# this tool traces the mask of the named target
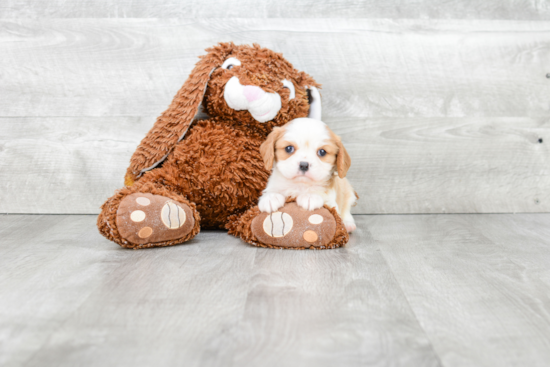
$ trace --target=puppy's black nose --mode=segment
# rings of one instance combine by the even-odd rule
[[[299,169],[304,172],[308,171],[309,165],[309,163],[307,162],[300,162],[299,165]]]

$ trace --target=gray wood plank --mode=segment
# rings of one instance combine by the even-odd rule
[[[424,332],[420,327],[408,304],[367,228],[363,226],[354,233],[346,248],[330,251],[284,251],[260,250],[256,257],[250,290],[242,320],[235,330],[234,366],[441,366],[440,362]],[[221,339],[216,345],[223,346]]]
[[[141,251],[130,251],[122,249],[101,237],[95,227],[95,216],[0,216],[0,229],[6,221],[10,225],[15,217],[19,224],[9,241],[7,250],[3,244],[0,248],[0,365],[5,366],[35,365],[45,366],[110,364],[119,361],[124,365],[180,364],[188,358],[198,358],[207,351],[197,348],[185,348],[188,343],[202,348],[210,337],[220,334],[240,318],[246,298],[249,272],[253,264],[256,249],[223,232],[206,232],[184,246]],[[33,220],[37,230],[23,229],[28,220]],[[98,358],[98,348],[103,349]],[[11,244],[19,245],[15,250]],[[163,330],[171,333],[162,335]]]
[[[131,156],[137,145],[154,122],[154,117],[144,119],[135,117],[87,118],[20,118],[0,119],[0,213],[99,213],[101,204],[119,188],[123,187],[123,177]]]
[[[525,118],[430,118],[401,118],[351,119],[327,119],[329,123],[342,138],[352,158],[352,164],[349,174],[350,181],[359,194],[360,199],[354,209],[354,213],[480,213],[503,212],[550,212],[550,149],[547,143],[550,139],[550,121],[546,118],[533,119]]]
[[[131,116],[158,115],[164,110],[184,81],[204,49],[220,41],[255,42],[283,53],[297,68],[313,75],[323,86],[324,117],[475,117],[479,116],[502,117],[547,116],[550,109],[547,98],[550,93],[550,82],[545,76],[550,70],[550,53],[543,51],[550,40],[550,22],[455,20],[325,19],[200,19],[43,19],[39,20],[4,20],[0,22],[0,74],[1,82],[0,116]]]
[[[100,239],[93,225],[95,218],[91,216],[11,216],[1,215],[0,222],[2,240],[0,247],[0,366],[21,366],[45,343],[53,332],[77,309],[85,302],[93,290],[109,279],[109,274],[118,261],[116,248]]]
[[[344,363],[348,366],[393,365],[440,366],[439,361],[368,231],[359,229],[347,248],[331,251],[280,251],[254,248],[221,231],[205,231],[187,245],[140,251],[123,250],[99,237],[95,230],[94,216],[43,216],[44,227],[56,220],[59,224],[48,231],[35,231],[35,240],[21,244],[19,251],[9,251],[11,268],[5,269],[0,263],[0,335],[6,335],[7,343],[3,345],[3,366],[131,366],[171,365],[202,366],[326,366]],[[16,216],[22,226],[30,216]],[[0,228],[8,218],[0,215]],[[73,242],[84,235],[87,241]],[[20,234],[22,242],[30,238]]]
[[[140,251],[123,250],[97,235],[94,216],[0,216],[0,234],[4,240],[0,248],[0,363],[4,366],[94,366],[115,365],[258,366],[284,365],[321,366],[339,364],[369,366],[389,365],[494,366],[545,366],[550,358],[550,229],[550,214],[356,216],[358,230],[345,248],[332,251],[278,251],[251,247],[221,231],[205,231],[187,245]]]
[[[541,263],[550,261],[549,214],[527,215],[447,215],[377,216],[359,217],[359,227],[368,227],[424,330],[425,330],[444,366],[547,366],[550,356],[550,270]]]
[[[341,136],[352,158],[349,177],[360,198],[353,213],[545,212],[550,210],[550,157],[548,145],[550,141],[550,125],[546,118],[328,118],[326,122]],[[153,124],[155,116],[148,117],[0,118],[0,212],[17,213],[98,213],[100,205],[120,187],[131,155],[138,143]]]
[[[497,243],[508,252],[513,252],[513,259],[514,263],[523,268],[528,269],[531,274],[535,274],[542,281],[550,286],[550,272],[548,272],[548,264],[550,264],[550,251],[548,251],[548,238],[550,238],[550,226],[548,226],[548,219],[546,215],[533,214],[531,215],[518,215],[504,216],[497,221],[491,216],[481,216],[471,224],[478,230],[483,231],[483,235],[492,241]],[[502,231],[502,226],[510,228],[510,231]]]
[[[435,0],[395,0],[382,2],[378,1],[327,0],[323,1],[305,0],[294,1],[286,0],[271,0],[259,2],[251,0],[233,0],[229,1],[209,0],[188,0],[184,1],[168,0],[141,1],[121,0],[101,0],[97,1],[81,0],[52,0],[45,2],[34,0],[4,0],[0,6],[0,18],[65,18],[98,18],[107,17],[140,18],[170,17],[177,18],[217,17],[228,18],[317,18],[398,18],[495,19],[516,19],[535,20],[550,19],[550,6],[547,1],[519,0],[490,0],[481,2],[472,0],[455,0],[442,2]]]
[[[85,304],[51,336],[46,344],[27,362],[27,366],[63,366],[86,365],[101,366],[113,364],[124,366],[178,365],[197,366],[202,358],[213,358],[207,345],[211,339],[224,333],[240,320],[246,300],[250,273],[256,250],[222,232],[201,234],[191,243],[177,247],[157,249],[150,251],[137,251],[138,255],[129,254],[124,264],[111,274],[111,280],[103,283],[87,300]]]

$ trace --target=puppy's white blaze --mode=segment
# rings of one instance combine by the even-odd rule
[[[281,101],[281,96],[277,93],[269,93],[265,92],[259,99],[249,102],[244,93],[244,87],[236,76],[233,76],[226,84],[224,88],[224,98],[228,106],[233,109],[239,111],[247,109],[255,120],[262,123],[272,120],[278,113],[282,106]]]
[[[297,142],[301,146],[305,146],[305,142],[309,141],[316,142],[325,142],[331,139],[327,129],[327,125],[322,121],[310,118],[298,118],[289,122],[285,127],[286,131],[285,138],[292,138],[292,140]]]

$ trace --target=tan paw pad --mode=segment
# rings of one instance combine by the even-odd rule
[[[318,237],[317,233],[311,230],[308,230],[304,232],[303,236],[304,240],[305,240],[310,243],[317,241]]]
[[[323,222],[323,217],[321,215],[317,214],[312,214],[314,215],[309,216],[308,221],[312,224],[319,224]]]
[[[145,238],[150,237],[153,232],[152,228],[148,227],[144,227],[139,231],[138,236],[141,238]]]
[[[266,217],[263,223],[263,231],[271,237],[283,237],[288,234],[291,230],[293,226],[293,219],[289,214],[280,212],[273,212]]]
[[[181,227],[185,223],[186,217],[184,210],[173,202],[167,202],[163,207],[161,213],[161,217],[162,221],[167,228],[172,229],[177,229]]]
[[[146,206],[150,205],[151,201],[148,198],[144,197],[137,197],[136,200],[137,203],[142,206]]]
[[[131,213],[130,217],[133,222],[141,222],[145,219],[146,215],[143,211],[139,210],[136,210]]]

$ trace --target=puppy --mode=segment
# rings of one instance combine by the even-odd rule
[[[311,118],[299,118],[291,121],[282,127],[275,127],[261,146],[260,151],[267,169],[273,171],[258,203],[260,211],[270,213],[276,211],[284,205],[287,197],[296,198],[297,205],[307,210],[314,210],[320,208],[325,204],[330,207],[334,207],[342,219],[348,232],[354,231],[356,226],[350,211],[351,207],[355,204],[357,197],[349,182],[345,177],[351,163],[350,157],[343,145],[340,138],[331,131],[325,123]]]

